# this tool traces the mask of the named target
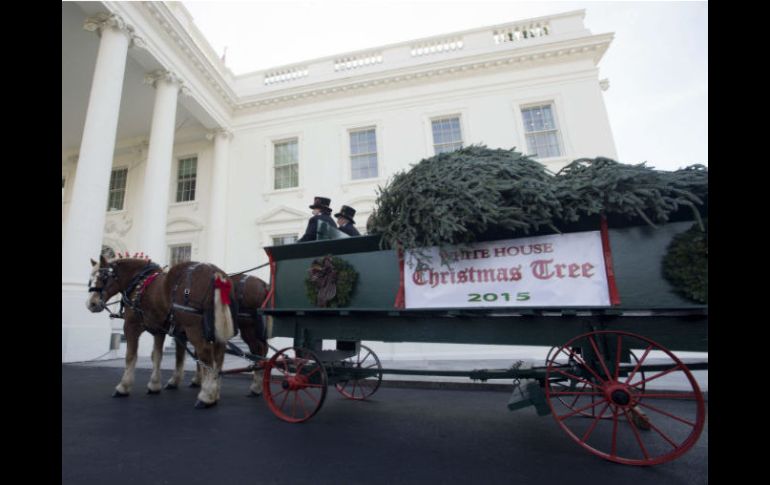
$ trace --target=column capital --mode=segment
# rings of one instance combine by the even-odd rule
[[[126,23],[120,15],[109,13],[100,13],[90,17],[86,18],[83,25],[84,30],[92,32],[96,32],[100,36],[105,29],[110,28],[120,31],[127,35],[130,40],[129,46],[134,45],[141,48],[145,46],[144,41],[134,33],[134,28]]]
[[[184,89],[184,81],[179,76],[172,72],[164,69],[160,69],[145,74],[144,83],[156,87],[159,81],[164,81],[172,84],[176,84],[181,90]]]
[[[218,128],[207,132],[205,136],[207,140],[211,141],[218,137],[224,139],[232,139],[233,133],[223,128]]]

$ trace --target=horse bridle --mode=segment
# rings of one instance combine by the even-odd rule
[[[104,292],[105,288],[108,283],[110,278],[117,278],[115,270],[111,265],[107,267],[98,269],[94,284],[97,284],[99,280],[103,278],[106,279],[102,287],[91,286],[92,281],[90,278],[88,284],[88,289],[89,293],[98,292],[101,299],[103,303],[107,303],[104,300]]]

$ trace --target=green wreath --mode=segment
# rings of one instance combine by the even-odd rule
[[[704,219],[704,231],[696,223],[688,230],[674,237],[669,245],[667,253],[663,260],[663,275],[674,287],[677,292],[687,298],[699,303],[708,303],[708,260],[707,219]]]
[[[320,307],[346,307],[351,301],[358,275],[353,266],[342,259],[328,255],[312,262],[305,280],[306,294],[311,303]]]

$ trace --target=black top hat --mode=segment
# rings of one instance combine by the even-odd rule
[[[346,205],[342,205],[339,213],[338,213],[333,216],[336,218],[340,217],[344,217],[349,220],[352,224],[356,224],[353,218],[355,216],[356,210],[351,207]]]
[[[330,204],[331,200],[329,198],[319,197],[315,197],[313,205],[310,205],[309,208],[313,209],[317,208],[319,209],[331,211]]]

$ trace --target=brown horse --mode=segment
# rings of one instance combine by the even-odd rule
[[[153,368],[147,393],[156,394],[161,391],[160,368],[164,340],[167,332],[191,343],[202,366],[199,378],[201,387],[196,404],[197,409],[216,405],[220,395],[220,376],[226,343],[235,333],[229,302],[234,294],[231,282],[224,272],[212,264],[192,262],[176,264],[167,273],[148,259],[126,258],[108,261],[102,256],[99,262],[91,261],[93,268],[87,303],[89,311],[99,312],[105,309],[106,302],[113,296],[121,292],[125,309],[124,331],[127,343],[126,366],[122,379],[116,387],[113,397],[128,396],[133,385],[139,337],[146,330],[155,336],[152,357]],[[185,347],[177,345],[175,372],[165,387],[173,389],[179,386],[183,376]]]
[[[257,310],[261,307],[266,298],[269,291],[269,285],[258,277],[239,273],[231,278],[235,295],[235,300],[237,309],[236,322],[242,339],[248,346],[250,353],[265,358],[268,348],[267,340],[271,337],[271,327],[262,316],[257,314]],[[250,387],[250,396],[259,396],[262,392],[262,370],[253,370],[253,381]],[[201,378],[200,374],[201,366],[198,364],[196,374],[191,383],[190,387],[198,387]],[[181,349],[181,358],[184,359],[184,349]],[[180,350],[178,346],[177,357],[178,359]]]

